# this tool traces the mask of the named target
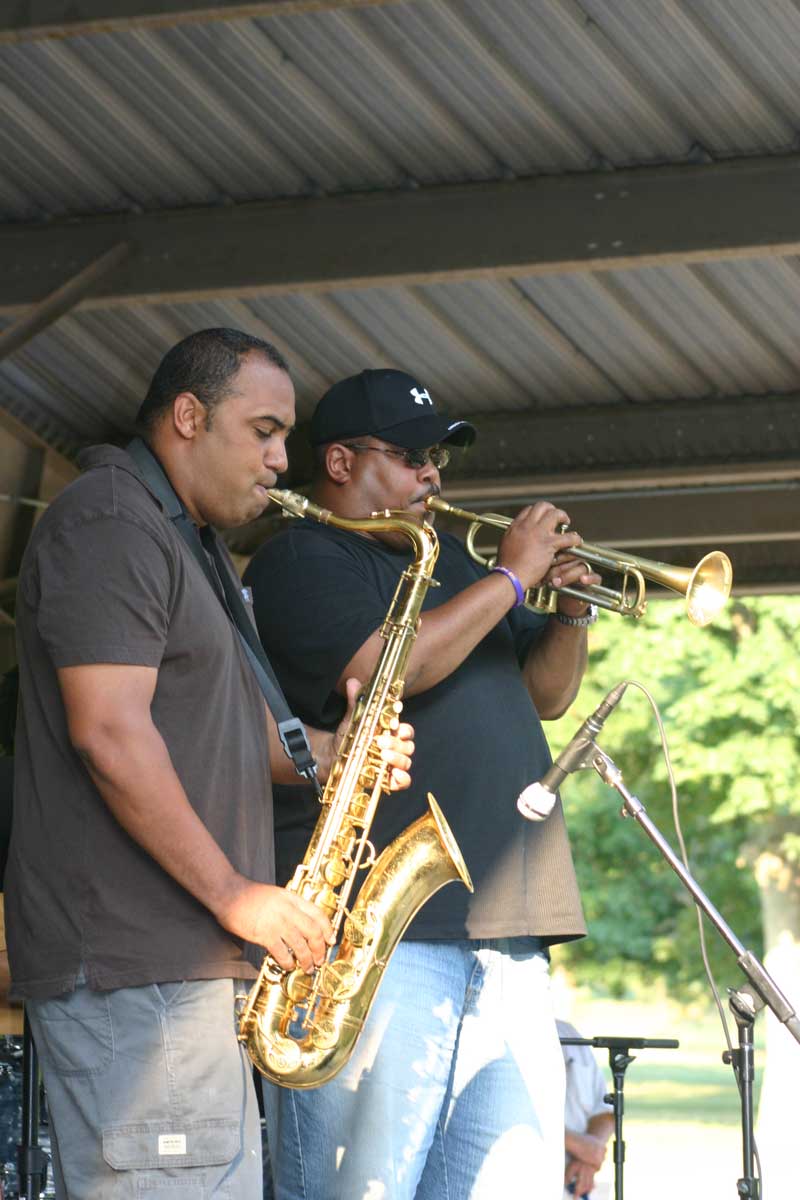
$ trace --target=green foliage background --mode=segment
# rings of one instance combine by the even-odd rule
[[[699,630],[688,624],[681,601],[654,601],[640,623],[604,614],[590,632],[590,664],[579,697],[566,717],[546,728],[555,755],[613,684],[623,679],[640,680],[656,698],[665,724],[679,792],[680,815],[693,875],[744,945],[763,956],[760,903],[753,866],[766,848],[788,862],[798,862],[800,841],[800,598],[766,597],[732,602],[713,625]],[[635,983],[661,977],[676,995],[686,997],[704,986],[694,906],[682,884],[635,821],[619,818],[620,798],[591,771],[572,776],[561,789],[591,937],[558,950],[557,960],[570,967],[582,981],[602,984],[620,996]],[[677,852],[667,777],[652,709],[638,689],[629,688],[598,740]],[[707,936],[713,965],[720,985],[741,982],[732,952],[713,931]]]

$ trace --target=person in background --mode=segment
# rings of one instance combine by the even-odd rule
[[[594,1190],[596,1174],[605,1159],[608,1143],[614,1132],[614,1119],[612,1107],[606,1101],[608,1086],[590,1046],[563,1045],[562,1049],[566,1073],[565,1114],[565,1142],[566,1160],[564,1180],[566,1200],[578,1197],[582,1200],[600,1200]],[[569,1023],[557,1019],[556,1023],[559,1037],[580,1037],[579,1032]]]

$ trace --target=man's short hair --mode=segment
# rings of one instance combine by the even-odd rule
[[[238,330],[225,328],[209,328],[189,335],[170,349],[159,364],[136,418],[137,424],[144,433],[151,430],[157,421],[171,406],[176,396],[183,392],[192,392],[207,409],[207,423],[211,422],[214,406],[231,393],[233,380],[245,356],[252,353],[259,353],[278,369],[288,372],[288,364],[278,349],[269,342]]]

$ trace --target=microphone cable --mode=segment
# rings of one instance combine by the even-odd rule
[[[687,873],[692,874],[680,819],[678,793],[665,730],[658,706],[654,698],[646,687],[637,680],[625,680],[627,685],[638,689],[644,694],[651,706],[657,725],[670,788],[673,822],[680,849],[680,856]],[[737,1088],[741,1100],[742,1094],[742,1085],[727,1017],[708,957],[702,908],[693,898],[698,927],[699,941],[704,969],[720,1019]],[[754,1136],[753,1145],[759,1180],[763,1180],[760,1156]]]

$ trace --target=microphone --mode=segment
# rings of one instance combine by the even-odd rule
[[[570,773],[586,765],[584,760],[587,748],[602,728],[607,718],[619,702],[627,687],[627,682],[622,682],[611,689],[592,715],[585,720],[571,740],[539,782],[528,785],[522,792],[517,801],[517,807],[520,813],[529,820],[543,820],[550,815],[555,803],[557,789]]]

